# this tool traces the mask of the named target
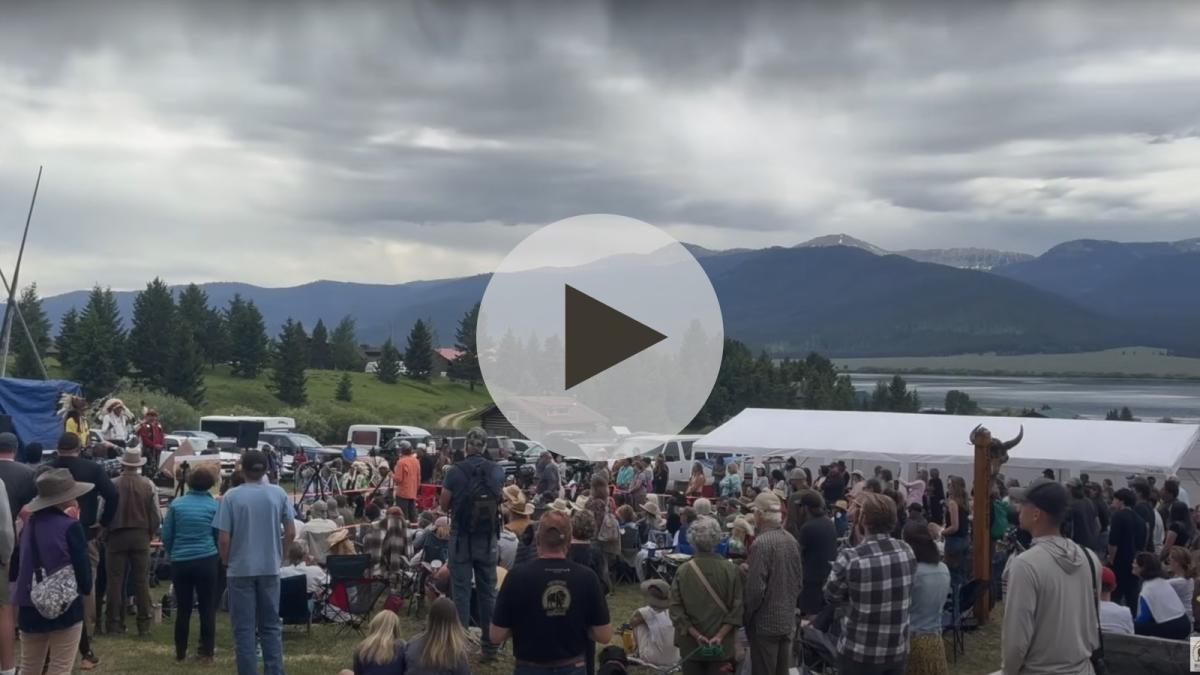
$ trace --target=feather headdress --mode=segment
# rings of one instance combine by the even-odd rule
[[[121,399],[115,397],[107,399],[100,409],[99,414],[109,414],[113,412],[113,408],[119,405],[121,408],[121,415],[128,421],[134,420],[134,415],[125,405]]]
[[[74,411],[82,414],[87,406],[87,400],[82,397],[74,395],[68,392],[64,392],[60,397],[57,415],[65,418],[69,412]]]

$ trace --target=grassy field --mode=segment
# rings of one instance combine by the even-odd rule
[[[155,627],[150,637],[143,639],[127,636],[97,638],[93,648],[102,661],[95,673],[129,674],[167,671],[174,675],[194,675],[235,672],[231,632],[227,614],[218,614],[217,657],[213,666],[203,666],[192,660],[179,664],[175,663],[170,619]],[[306,635],[302,627],[284,627],[285,668],[290,675],[331,675],[351,665],[351,653],[359,637],[348,635],[337,638],[335,626],[314,624],[311,635]],[[987,675],[999,668],[999,612],[989,625],[966,636],[966,654],[950,664],[952,675]],[[642,602],[636,585],[621,585],[609,600],[610,611],[615,625],[627,620]],[[472,661],[472,674],[499,675],[512,672],[511,652],[507,652],[495,663],[485,665]],[[401,616],[405,637],[423,631],[422,621]],[[198,624],[194,618],[190,637],[194,642],[198,635]]]
[[[401,378],[397,384],[385,384],[372,375],[364,373],[351,373],[354,400],[349,404],[335,401],[335,391],[343,373],[323,370],[309,370],[307,391],[310,406],[330,406],[352,411],[359,415],[361,422],[399,423],[432,426],[443,417],[487,404],[491,401],[484,386],[477,384],[473,393],[466,384],[435,377],[429,384]],[[206,375],[207,399],[201,411],[207,414],[217,414],[235,408],[250,408],[266,414],[275,414],[288,407],[267,390],[265,376],[251,381],[231,376],[227,367],[222,366]]]
[[[1146,347],[1130,347],[1096,352],[1064,354],[999,355],[995,354],[972,354],[931,357],[881,357],[834,359],[836,368],[857,371],[873,371],[978,375],[1046,375],[1069,376],[1147,377],[1200,378],[1200,359],[1168,355],[1164,350]]]

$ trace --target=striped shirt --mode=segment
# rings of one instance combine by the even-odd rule
[[[841,604],[845,606],[838,652],[854,662],[865,664],[889,664],[904,660],[908,650],[910,601],[917,563],[911,548],[905,543],[883,534],[867,535],[859,545],[842,550],[834,563],[824,591],[829,604]]]

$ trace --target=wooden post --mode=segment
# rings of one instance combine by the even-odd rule
[[[991,576],[990,515],[990,480],[991,476],[990,457],[990,435],[985,435],[986,444],[977,442],[975,446],[974,467],[972,538],[974,578],[983,582],[987,590],[980,594],[974,608],[974,615],[981,625],[987,622],[991,605],[990,580]]]

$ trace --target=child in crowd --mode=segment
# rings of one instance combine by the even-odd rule
[[[633,656],[655,667],[667,667],[679,663],[680,653],[674,642],[675,635],[674,628],[669,612],[670,602],[670,587],[662,579],[652,579],[641,583],[641,591],[648,605],[638,608],[628,623],[633,628],[636,644]]]
[[[427,629],[410,640],[404,650],[404,675],[470,675],[470,669],[466,655],[472,650],[471,639],[460,624],[454,604],[449,598],[441,597],[431,602]]]
[[[381,610],[370,622],[368,635],[353,651],[353,670],[341,670],[339,675],[393,675],[397,673],[412,672],[405,670],[405,644],[401,638],[400,621],[396,614],[388,610]]]
[[[1117,583],[1114,571],[1108,567],[1102,568],[1101,600],[1099,610],[1100,627],[1103,632],[1130,635],[1134,635],[1134,626],[1132,616],[1129,609],[1111,601],[1111,594],[1115,590]]]
[[[447,517],[443,516],[435,519],[433,533],[425,535],[422,549],[424,562],[431,563],[437,561],[446,562],[450,532],[450,523]]]
[[[335,498],[335,510],[343,520],[343,526],[354,524],[357,519],[355,515],[354,509],[350,507],[348,499],[346,495],[337,495]]]

